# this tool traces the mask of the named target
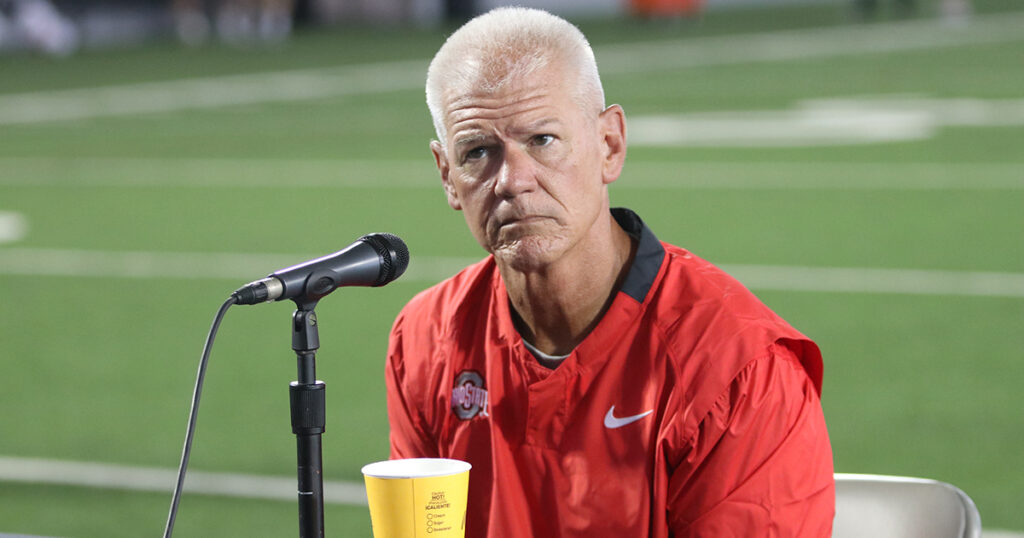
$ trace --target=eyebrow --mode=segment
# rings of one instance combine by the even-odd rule
[[[540,130],[544,127],[551,124],[561,124],[561,121],[556,117],[546,117],[525,126],[521,131],[527,133],[533,133]]]
[[[549,124],[556,123],[561,123],[560,119],[556,117],[548,117],[537,121],[529,125],[528,128],[535,130],[545,126]]]
[[[456,139],[454,143],[455,147],[462,147],[483,142],[490,138],[488,135],[481,133],[476,133],[463,136]]]
[[[454,142],[454,147],[460,148],[486,142],[492,138],[492,135],[484,133],[471,133],[457,138]],[[561,124],[561,121],[555,117],[547,117],[536,121],[528,125],[521,129],[517,129],[516,132],[532,133],[537,131],[550,124]]]

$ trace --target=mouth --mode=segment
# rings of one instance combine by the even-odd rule
[[[504,224],[522,223],[526,223],[543,220],[547,218],[547,217],[536,215],[526,215],[528,216],[519,217],[511,219],[506,220]]]
[[[526,216],[518,217],[502,220],[499,225],[500,228],[520,226],[524,226],[541,222],[548,219],[548,217],[533,215],[528,215]]]

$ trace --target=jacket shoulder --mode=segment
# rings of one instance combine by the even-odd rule
[[[417,294],[403,307],[396,319],[392,332],[412,333],[422,335],[428,334],[436,338],[443,335],[450,335],[469,316],[487,302],[480,299],[487,297],[497,270],[492,257],[488,257],[464,269],[455,275]]]
[[[709,363],[708,367],[721,369],[722,381],[727,382],[750,362],[768,355],[773,346],[780,345],[794,351],[820,393],[822,378],[822,364],[820,351],[814,342],[794,328],[761,301],[739,281],[718,267],[680,247],[665,243],[666,260],[658,293],[649,307],[655,310],[654,314],[669,345],[675,351],[674,360],[687,362],[698,356]]]

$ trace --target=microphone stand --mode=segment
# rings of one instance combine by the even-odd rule
[[[295,302],[297,306],[292,318],[292,348],[296,352],[298,380],[290,383],[290,405],[292,429],[297,441],[297,461],[299,528],[299,538],[324,538],[324,509],[322,463],[322,444],[321,435],[325,430],[325,383],[316,379],[315,354],[320,345],[315,310],[316,301],[301,301],[296,297]]]
[[[295,302],[297,308],[292,317],[292,347],[296,354],[298,379],[290,384],[289,396],[292,431],[296,435],[299,524],[300,538],[324,538],[324,511],[321,434],[325,431],[325,384],[316,378],[315,354],[319,347],[319,339],[315,307],[319,300],[341,286],[381,286],[401,276],[409,261],[408,249],[402,239],[390,234],[367,234],[342,251],[278,271],[267,277],[244,286],[233,292],[231,304],[254,304],[287,298]],[[177,491],[168,524],[168,529],[172,526],[178,498]],[[183,457],[182,470],[187,462],[190,432]],[[184,476],[183,469],[179,478],[179,490]]]

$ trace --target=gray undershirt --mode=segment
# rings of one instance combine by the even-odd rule
[[[571,353],[566,355],[558,356],[549,355],[541,351],[524,339],[523,340],[523,344],[535,357],[540,364],[545,367],[552,370],[558,367],[564,359],[568,357]]]

